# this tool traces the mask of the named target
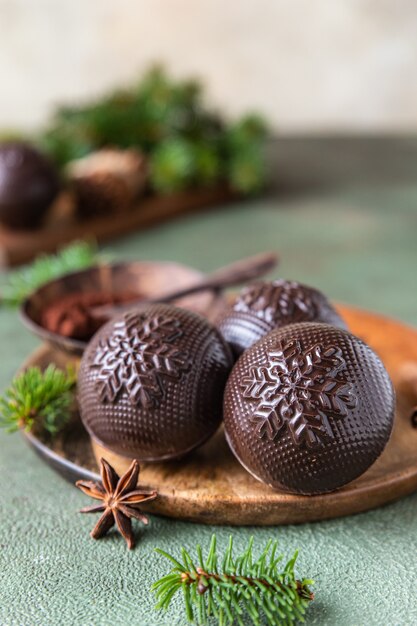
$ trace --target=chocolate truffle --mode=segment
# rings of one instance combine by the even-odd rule
[[[318,494],[334,490],[360,476],[381,454],[389,438],[393,424],[395,398],[392,383],[381,361],[371,348],[349,332],[321,323],[299,323],[272,331],[243,353],[233,369],[226,386],[224,404],[225,433],[230,446],[239,461],[254,477],[276,489],[303,494]]]
[[[7,142],[0,145],[0,222],[11,229],[33,229],[40,225],[46,212],[59,191],[59,181],[57,171],[47,158],[30,145],[22,142]]]
[[[322,293],[312,288],[297,282],[280,279],[269,282],[255,282],[242,290],[231,307],[218,320],[217,325],[224,338],[229,344],[236,357],[267,333],[276,328],[280,328],[289,324],[307,321],[314,321],[326,323],[342,328],[346,328],[345,323]]]
[[[96,333],[84,353],[81,363],[78,382],[78,395],[81,418],[92,438],[111,451],[124,456],[149,461],[178,457],[200,445],[216,431],[222,419],[222,404],[224,388],[232,365],[230,350],[215,327],[195,313],[169,305],[156,304],[146,306],[113,318]]]

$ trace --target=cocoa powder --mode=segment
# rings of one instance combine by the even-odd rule
[[[91,308],[106,305],[114,305],[140,299],[140,294],[129,292],[122,292],[114,293],[103,291],[99,292],[76,292],[61,297],[50,303],[45,309],[41,317],[41,323],[43,327],[52,332],[59,334],[63,336],[81,340],[89,340],[92,336],[107,320],[107,318],[101,318],[92,314]]]

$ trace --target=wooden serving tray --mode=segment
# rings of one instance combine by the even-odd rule
[[[406,396],[400,387],[404,369],[417,365],[417,331],[399,322],[372,313],[341,306],[340,311],[353,333],[371,345],[383,360],[391,376],[397,391],[397,408],[393,434],[384,452],[374,465],[361,477],[340,490],[320,496],[298,496],[278,492],[257,481],[242,468],[228,448],[221,430],[204,446],[180,461],[151,464],[143,464],[140,480],[143,485],[155,487],[160,496],[146,507],[149,512],[181,519],[213,524],[252,525],[267,525],[299,523],[343,516],[371,509],[398,499],[417,490],[417,428],[412,427],[410,417],[412,403],[417,404],[417,400]],[[38,454],[57,471],[72,481],[81,478],[97,479],[97,467],[87,433],[78,418],[69,430],[55,441],[53,449],[31,435],[25,435]],[[43,367],[51,361],[62,367],[64,356],[45,345],[31,355],[25,366],[36,365]],[[127,468],[131,461],[117,462],[107,453],[103,453],[120,473]]]
[[[239,196],[223,186],[205,189],[197,189],[173,195],[146,197],[138,201],[137,205],[124,213],[101,216],[83,220],[65,219],[51,223],[43,228],[35,231],[23,231],[9,230],[0,226],[0,267],[7,267],[28,262],[40,253],[47,252],[53,252],[59,247],[65,244],[78,239],[93,239],[99,242],[107,241],[121,235],[157,224],[179,215],[191,212],[204,207],[215,206],[238,197]]]

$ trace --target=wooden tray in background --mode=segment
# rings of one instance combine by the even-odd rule
[[[147,506],[147,511],[176,518],[212,524],[253,525],[268,525],[298,523],[339,517],[371,509],[403,497],[417,490],[417,429],[412,427],[410,419],[411,400],[403,395],[400,384],[402,368],[417,363],[417,330],[396,321],[372,313],[341,306],[340,311],[352,331],[373,347],[383,360],[391,376],[397,391],[397,409],[392,437],[381,457],[365,474],[345,487],[332,493],[318,496],[298,496],[277,492],[258,482],[241,467],[229,450],[221,431],[204,446],[180,461],[143,465],[140,483],[158,489],[159,497]],[[29,443],[42,458],[57,471],[73,482],[78,478],[97,479],[97,469],[89,439],[78,419],[73,428],[57,440],[53,450],[31,435],[26,435]],[[43,367],[51,361],[60,366],[64,365],[62,355],[45,345],[33,353],[25,365],[38,365]],[[130,462],[126,460],[124,466],[114,465],[119,472],[126,470]]]
[[[124,213],[110,215],[78,221],[70,221],[55,222],[42,229],[34,231],[13,231],[0,227],[0,267],[7,267],[28,262],[41,252],[53,252],[62,245],[78,239],[93,239],[99,242],[107,241],[119,236],[157,224],[174,217],[206,207],[215,206],[239,197],[226,188],[219,187],[205,190],[197,189],[174,195],[149,197],[138,202],[137,206]]]

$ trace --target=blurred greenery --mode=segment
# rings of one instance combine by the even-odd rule
[[[63,275],[90,267],[104,258],[99,252],[95,243],[86,241],[75,241],[53,254],[41,254],[32,263],[7,274],[6,281],[2,286],[1,303],[13,306],[18,306],[34,291],[46,283]]]
[[[154,67],[149,70],[137,84],[130,89],[116,91],[96,101],[81,106],[63,107],[57,110],[50,124],[38,138],[39,145],[62,167],[72,160],[82,157],[107,145],[122,148],[138,148],[148,156],[150,165],[150,185],[156,192],[165,193],[182,190],[193,186],[203,186],[227,183],[236,191],[247,194],[259,191],[265,183],[265,168],[263,154],[266,126],[264,121],[257,115],[248,115],[230,124],[219,114],[207,108],[204,102],[202,86],[195,80],[178,81],[171,78],[162,67]]]

